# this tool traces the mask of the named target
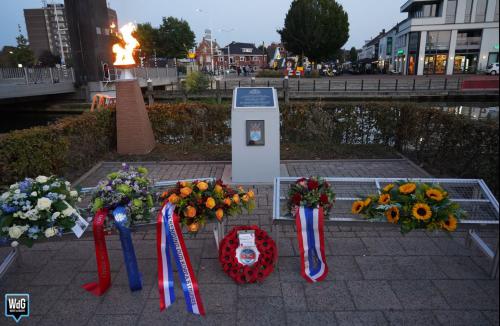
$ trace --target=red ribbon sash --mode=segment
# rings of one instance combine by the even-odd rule
[[[108,209],[100,209],[95,215],[93,222],[93,234],[95,245],[95,249],[98,272],[98,282],[93,282],[85,284],[81,287],[97,296],[103,295],[111,285],[110,268],[110,264],[105,240],[104,223],[108,213]]]

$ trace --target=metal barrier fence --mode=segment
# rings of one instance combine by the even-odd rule
[[[5,84],[23,85],[38,84],[70,83],[74,83],[74,72],[72,68],[30,68],[26,67],[24,68],[0,68],[0,83]]]

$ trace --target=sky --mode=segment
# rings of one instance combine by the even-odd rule
[[[139,23],[149,22],[156,26],[160,24],[163,16],[172,16],[186,20],[190,25],[196,36],[197,41],[201,40],[205,29],[209,28],[213,30],[213,36],[222,47],[231,41],[249,42],[259,44],[265,43],[278,42],[280,38],[276,30],[283,27],[285,15],[289,8],[292,0],[215,0],[208,1],[204,0],[108,0],[111,7],[117,11],[119,24],[123,25],[129,21]],[[360,48],[365,41],[375,36],[384,28],[388,30],[398,22],[404,20],[406,16],[399,12],[399,8],[406,1],[398,0],[336,0],[342,5],[349,15],[350,29],[350,38],[344,47],[349,48],[353,46]],[[26,36],[26,31],[23,13],[23,8],[34,8],[41,7],[42,0],[2,0],[2,15],[0,33],[0,47],[15,44],[15,38],[18,33],[18,23],[22,31]],[[55,0],[58,4],[64,1]]]

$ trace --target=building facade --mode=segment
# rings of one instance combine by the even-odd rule
[[[62,65],[71,59],[71,48],[65,9],[63,4],[46,4],[43,8],[31,9],[24,9],[24,14],[29,43],[31,49],[38,59],[45,51],[50,51],[53,55],[60,56]]]
[[[215,61],[212,57],[216,55],[218,50],[218,46],[216,41],[211,39],[211,33],[206,32],[206,33],[202,40],[198,45],[196,49],[196,60],[200,68],[204,71],[212,71],[212,69],[216,67]]]
[[[400,73],[408,75],[445,75],[477,73],[485,70],[489,63],[498,62],[499,42],[499,0],[442,0],[436,1],[408,0],[401,8],[401,12],[408,13],[408,18],[399,25],[395,37],[395,53],[392,60],[395,61],[396,70]]]
[[[265,68],[267,65],[267,56],[256,48],[255,44],[249,43],[233,42],[222,48],[218,48],[214,56],[216,69],[226,69],[230,68],[235,69],[239,67],[248,67],[253,69],[258,68]]]

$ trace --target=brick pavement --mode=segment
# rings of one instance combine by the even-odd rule
[[[403,237],[396,229],[381,229],[369,226],[361,227],[327,226],[327,259],[331,270],[326,280],[318,284],[308,284],[300,277],[298,249],[293,228],[285,229],[279,243],[280,257],[278,268],[262,285],[236,285],[222,272],[217,259],[216,247],[208,225],[198,236],[188,238],[187,244],[207,312],[206,318],[189,315],[185,310],[184,301],[176,275],[177,302],[168,310],[160,313],[156,280],[155,231],[140,230],[133,234],[140,271],[143,275],[144,287],[142,291],[131,293],[127,285],[127,277],[118,237],[114,234],[107,238],[111,264],[112,288],[102,297],[94,297],[81,289],[79,285],[96,279],[96,268],[92,237],[87,235],[84,239],[41,243],[30,249],[22,248],[22,262],[12,268],[0,283],[0,292],[27,292],[31,294],[31,318],[21,320],[21,325],[166,325],[170,324],[183,325],[307,325],[498,325],[499,295],[498,280],[489,280],[487,270],[489,261],[475,249],[467,249],[464,244],[464,233],[458,232],[453,237],[440,233],[436,234],[417,231]],[[290,175],[420,177],[426,177],[426,173],[405,160],[370,161],[288,162],[286,166]],[[183,164],[149,163],[145,164],[155,179],[169,179],[222,176],[224,164]],[[272,186],[257,186],[257,209],[250,215],[244,214],[228,224],[257,224],[265,229],[270,230],[272,202]],[[116,168],[118,164],[105,163],[82,181],[83,186],[94,185],[99,178]],[[483,235],[493,246],[496,242],[498,233],[488,232]],[[15,324],[0,316],[0,325]]]

